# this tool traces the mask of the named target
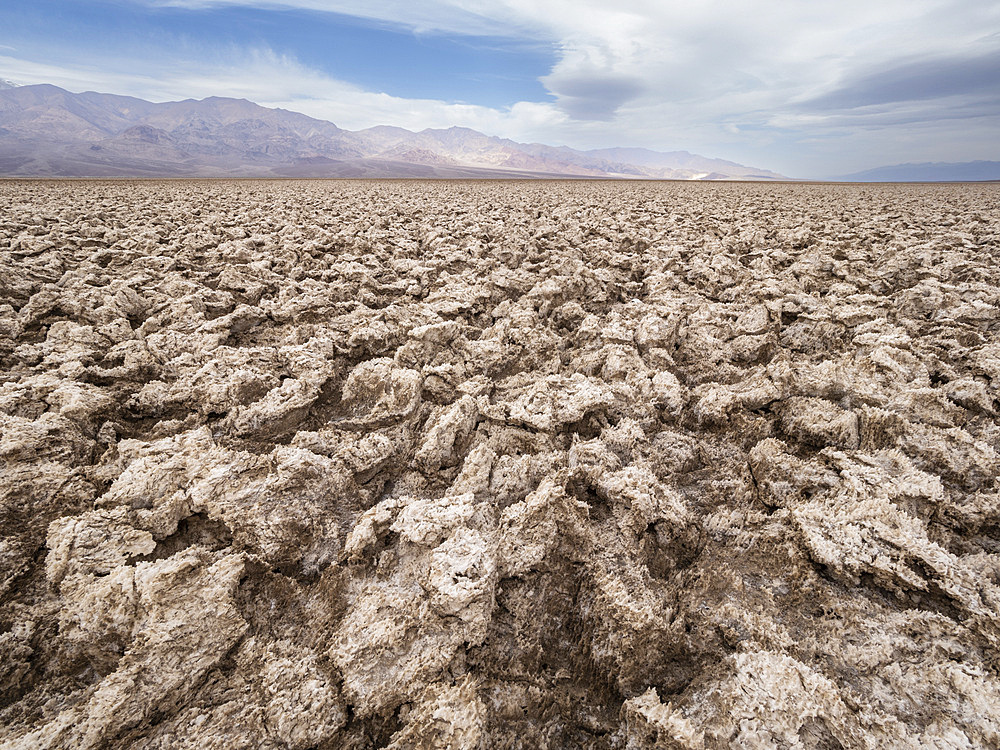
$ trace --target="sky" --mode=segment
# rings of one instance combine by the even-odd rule
[[[769,169],[794,177],[828,177],[900,162],[1000,160],[1000,2],[993,0],[495,0],[34,0],[27,2],[0,0],[0,77],[21,84],[50,83],[75,91],[91,90],[161,101],[229,95],[305,113],[353,130],[386,123],[416,130],[457,125],[520,141],[588,148],[622,146],[687,151]]]

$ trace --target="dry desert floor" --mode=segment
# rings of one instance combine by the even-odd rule
[[[0,748],[284,749],[464,748],[995,748],[1000,746],[1000,308],[1000,187],[586,182],[6,182],[0,186]]]

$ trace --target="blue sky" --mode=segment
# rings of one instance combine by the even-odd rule
[[[469,102],[489,107],[507,107],[521,100],[545,100],[546,90],[539,80],[557,61],[554,46],[547,41],[509,37],[415,32],[412,27],[380,20],[302,8],[228,5],[197,7],[120,2],[67,2],[63,0],[34,0],[1,10],[3,44],[32,50],[32,57],[68,62],[79,57],[96,61],[163,54],[169,49],[207,50],[246,47],[291,56],[304,65],[360,87],[401,97]]]
[[[1000,3],[982,0],[700,0],[373,0],[36,0],[0,3],[0,76],[22,84],[49,82],[75,91],[95,90],[160,100],[232,95],[321,117],[352,129],[387,123],[415,129],[461,125],[504,137],[580,147],[641,146],[663,150],[683,149],[802,176],[835,175],[892,162],[1000,159]]]

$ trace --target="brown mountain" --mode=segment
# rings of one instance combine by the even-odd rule
[[[0,86],[0,176],[128,176],[151,177],[207,176],[396,177],[635,177],[681,179],[786,179],[776,173],[682,152],[663,153],[641,149],[610,149],[587,151],[536,144],[523,144],[458,127],[415,132],[387,125],[356,131],[343,130],[332,123],[282,109],[267,108],[242,99],[211,97],[201,100],[155,103],[136,98],[91,92],[72,93],[52,85]]]

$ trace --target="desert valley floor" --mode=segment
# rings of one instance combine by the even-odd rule
[[[88,182],[0,181],[0,748],[296,749],[383,748],[1000,748],[1000,187],[599,182]]]

